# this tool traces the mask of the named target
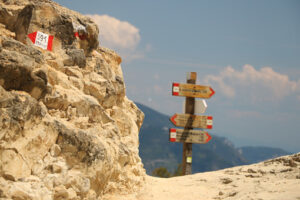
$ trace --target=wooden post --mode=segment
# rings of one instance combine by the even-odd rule
[[[187,175],[192,173],[192,143],[183,143],[183,150],[182,165],[183,175]],[[193,115],[194,113],[195,102],[195,98],[193,97],[186,97],[185,106],[185,113]],[[187,76],[187,83],[190,84],[196,84],[197,73],[195,72],[189,72]],[[187,130],[191,130],[193,128],[189,127],[186,127],[183,129]],[[189,120],[193,120],[191,117]],[[193,124],[191,123],[186,123],[189,124]]]

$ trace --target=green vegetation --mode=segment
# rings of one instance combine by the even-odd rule
[[[164,167],[160,167],[155,169],[154,169],[152,173],[153,176],[164,178],[168,178],[171,177],[171,173]]]
[[[166,169],[168,168],[162,167],[157,168],[152,171],[152,175],[156,177],[167,178],[171,177],[180,176],[182,175],[182,164],[178,164],[177,168],[176,169],[173,173],[171,173]]]

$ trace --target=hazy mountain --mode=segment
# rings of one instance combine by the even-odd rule
[[[266,147],[260,146],[247,146],[245,147],[240,147],[239,150],[243,157],[249,161],[251,163],[255,163],[269,159],[275,158],[277,157],[291,154],[292,153],[279,148]]]
[[[154,169],[160,167],[166,167],[170,172],[174,171],[179,163],[181,163],[182,153],[182,143],[175,143],[169,142],[169,128],[174,127],[169,120],[169,116],[158,112],[142,104],[136,103],[139,108],[145,113],[145,118],[139,135],[140,143],[139,153],[148,174],[151,174]],[[260,147],[245,147],[237,148],[226,138],[212,135],[212,140],[206,144],[193,144],[193,162],[192,169],[193,173],[216,170],[239,165],[249,164],[276,157],[289,154],[290,153],[278,148]]]
[[[147,173],[150,174],[156,167],[165,167],[170,171],[174,171],[178,164],[181,163],[182,153],[182,143],[175,143],[169,142],[169,128],[174,127],[169,120],[169,116],[160,113],[148,107],[138,103],[136,103],[141,110],[145,113],[145,119],[140,132],[140,155],[144,164]],[[247,164],[248,162],[241,156],[239,152],[228,139],[212,135],[213,139],[207,144],[193,144],[193,173],[207,171],[216,170],[239,165]]]

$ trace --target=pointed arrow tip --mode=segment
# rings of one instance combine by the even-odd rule
[[[33,43],[35,43],[37,32],[32,32],[34,33],[31,33],[27,35]]]
[[[212,138],[213,137],[206,132],[207,138],[206,143],[210,141]]]
[[[215,92],[210,86],[210,90],[211,92],[210,97],[214,95],[215,93]]]
[[[177,114],[174,114],[170,119],[170,120],[176,127],[176,123],[175,119],[177,116]]]

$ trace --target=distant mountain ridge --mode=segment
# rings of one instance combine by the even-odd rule
[[[242,147],[238,148],[238,149],[244,158],[250,162],[251,164],[254,163],[260,162],[268,159],[272,159],[281,156],[292,154],[292,153],[279,148],[266,147],[262,146],[244,146],[246,147]]]
[[[141,158],[147,173],[147,174],[151,174],[154,169],[160,167],[165,167],[170,171],[174,171],[181,162],[182,154],[182,144],[169,142],[169,128],[173,128],[174,126],[169,120],[169,116],[161,113],[140,103],[135,104],[144,112],[145,116],[144,122],[141,128],[139,136],[140,143],[139,152]],[[264,160],[278,156],[290,154],[290,153],[280,149],[264,147],[246,147],[236,148],[231,141],[224,137],[212,135],[212,140],[206,144],[197,144],[193,145],[193,168],[192,166],[193,173],[217,170],[235,166],[249,164]]]

